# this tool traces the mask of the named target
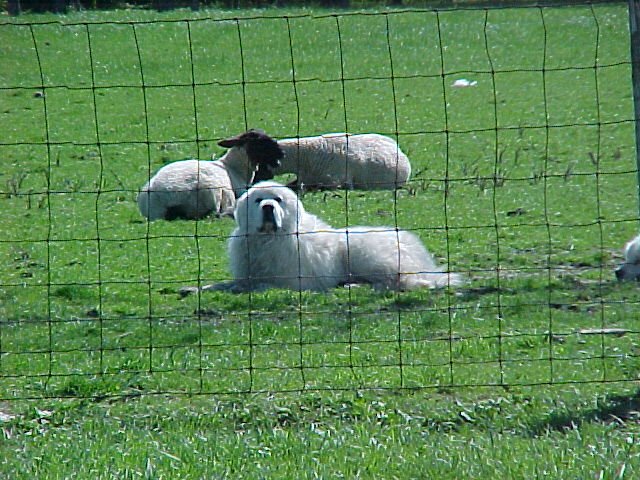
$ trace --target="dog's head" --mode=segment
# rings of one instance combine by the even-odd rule
[[[625,260],[615,271],[616,278],[620,281],[636,280],[640,280],[640,235],[639,235],[625,245],[624,252]]]
[[[255,184],[238,200],[234,216],[241,232],[249,235],[260,234],[291,234],[297,231],[297,220],[304,212],[302,205],[293,191],[277,182],[266,181]]]
[[[252,168],[259,170],[261,179],[271,179],[274,175],[274,170],[280,166],[280,161],[284,154],[278,143],[263,131],[258,129],[252,129],[236,136],[219,141],[217,145],[227,148],[231,148],[235,147],[244,148]]]

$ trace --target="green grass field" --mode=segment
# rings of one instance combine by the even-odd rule
[[[80,12],[61,17],[28,15],[0,19],[0,208],[0,478],[492,478],[624,479],[640,475],[637,381],[640,343],[637,285],[616,283],[613,273],[623,244],[638,231],[638,199],[627,9],[623,4],[590,7],[441,11],[328,12],[319,10],[179,11],[163,14],[144,11]],[[334,225],[397,225],[415,231],[439,260],[468,279],[464,286],[453,291],[379,292],[363,287],[320,293],[278,291],[238,295],[216,292],[180,299],[179,287],[229,279],[225,244],[234,222],[228,219],[145,223],[136,208],[136,192],[155,170],[173,160],[222,154],[217,139],[256,127],[280,138],[339,131],[384,133],[396,137],[414,166],[411,183],[397,192],[342,191],[305,194],[304,206]],[[475,87],[455,89],[450,85],[461,77],[479,82]],[[618,336],[601,332],[621,328]]]

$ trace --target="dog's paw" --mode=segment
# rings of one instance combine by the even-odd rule
[[[185,297],[198,292],[200,290],[199,287],[195,286],[184,286],[186,287],[182,287],[179,289],[179,293],[181,297]]]
[[[226,282],[220,282],[213,284],[205,286],[201,289],[204,291],[228,291],[233,292],[235,291],[236,283],[232,281],[228,281]]]
[[[179,293],[181,297],[185,297],[195,293],[201,292],[214,291],[229,291],[234,293],[238,293],[235,290],[236,284],[233,282],[221,282],[213,284],[202,286],[203,287],[191,286],[186,286],[179,289]]]

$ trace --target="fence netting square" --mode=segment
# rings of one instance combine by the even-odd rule
[[[224,17],[208,11],[140,19],[32,21],[17,17],[0,22],[3,67],[0,72],[0,159],[0,200],[3,213],[0,246],[0,399],[103,396],[139,393],[230,393],[381,388],[427,388],[637,381],[640,307],[636,285],[616,282],[612,269],[621,261],[621,246],[636,233],[638,222],[638,171],[636,163],[628,15],[625,3],[584,6],[413,10],[281,14],[276,9],[252,16]],[[277,289],[243,293],[213,291],[182,297],[179,288],[231,280],[226,245],[236,223],[229,217],[147,222],[135,203],[140,187],[162,166],[181,159],[221,157],[218,140],[258,127],[279,140],[339,132],[384,134],[396,141],[411,161],[412,178],[397,190],[334,189],[300,194],[305,208],[336,228],[357,225],[386,226],[416,233],[441,265],[465,279],[462,286],[404,292],[349,285],[318,292]]]

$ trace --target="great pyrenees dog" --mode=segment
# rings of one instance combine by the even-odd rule
[[[640,280],[640,234],[626,244],[624,248],[624,254],[625,260],[615,271],[616,278],[620,281],[631,280]]]
[[[458,275],[446,272],[438,266],[418,237],[412,233],[390,227],[351,227],[344,229],[334,229],[313,214],[307,212],[294,192],[281,184],[272,181],[258,182],[239,198],[235,212],[236,227],[229,238],[228,251],[233,282],[205,286],[203,290],[229,290],[236,292],[263,290],[269,288],[322,291],[344,284],[367,283],[378,289],[405,290],[442,287],[461,283]],[[185,294],[197,291],[197,287],[187,287],[181,291]]]

